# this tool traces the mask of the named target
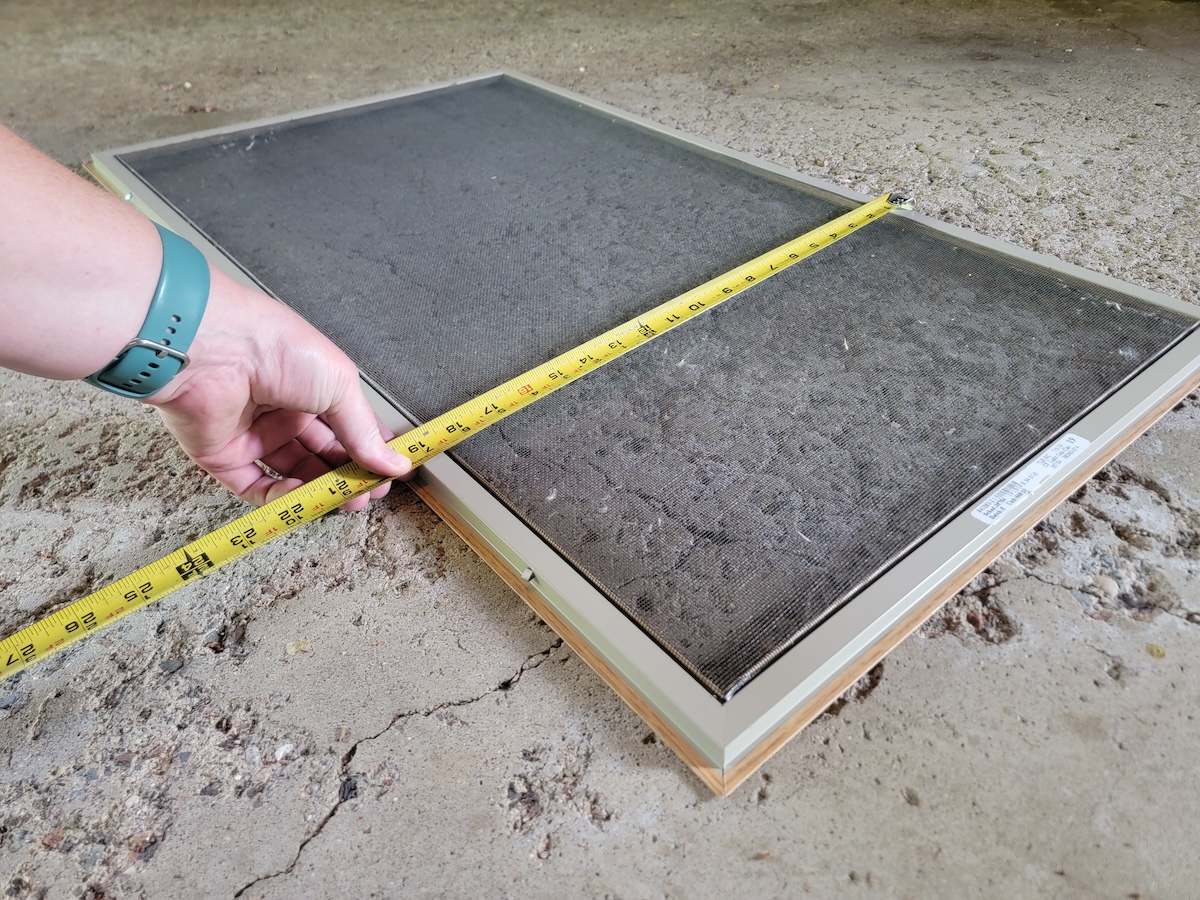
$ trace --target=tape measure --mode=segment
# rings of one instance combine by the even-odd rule
[[[481,430],[644,343],[822,249],[896,208],[912,208],[907,198],[894,193],[877,198],[832,221],[699,286],[393,439],[388,445],[409,458],[415,468]],[[351,463],[328,473],[206,535],[130,575],[76,601],[0,641],[0,681],[183,586],[202,579],[220,567],[367,492],[387,480]]]

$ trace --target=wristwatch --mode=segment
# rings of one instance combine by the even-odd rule
[[[126,397],[145,398],[157,392],[189,364],[188,350],[196,334],[208,300],[210,280],[207,260],[193,244],[156,223],[163,247],[161,272],[146,318],[139,332],[106,367],[83,379],[97,387]]]

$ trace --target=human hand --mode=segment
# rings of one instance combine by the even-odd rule
[[[162,389],[143,401],[158,408],[164,422],[189,457],[243,499],[262,505],[351,460],[377,474],[403,478],[412,472],[410,460],[385,445],[386,432],[363,396],[356,367],[337,347],[286,306],[211,269],[212,282],[207,309],[188,353],[193,362]],[[344,504],[346,510],[357,510],[389,492],[390,482]],[[259,463],[283,477],[268,474]]]
[[[166,425],[190,457],[246,501],[263,504],[352,459],[360,465],[384,476],[405,477],[412,464],[385,445],[378,422],[362,394],[356,368],[344,354],[300,317],[265,295],[237,283],[212,267],[208,305],[188,351],[192,364],[144,401],[159,408]],[[161,269],[163,245],[153,225],[137,211],[77,177],[0,125],[0,180],[6,185],[5,202],[0,205],[0,366],[47,378],[80,379],[103,368],[140,328]],[[387,484],[344,505],[351,511],[388,492]],[[54,353],[46,352],[46,335],[53,335]],[[256,460],[284,477],[270,477]]]

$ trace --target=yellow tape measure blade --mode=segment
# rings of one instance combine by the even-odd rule
[[[912,208],[906,197],[891,193],[871,201],[582,344],[388,442],[417,467],[506,416],[525,407],[659,335],[708,310],[898,208]],[[238,558],[359,496],[387,480],[352,463],[322,476],[208,534],[145,567],[49,615],[0,642],[0,680],[15,673]]]
[[[0,642],[0,676],[1,680],[182,587],[205,576],[232,561],[367,492],[387,480],[352,463],[324,475],[157,560],[127,576],[71,603]]]

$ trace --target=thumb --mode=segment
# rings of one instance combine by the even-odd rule
[[[323,417],[348,454],[355,462],[374,473],[391,477],[402,478],[411,474],[413,468],[410,460],[387,445],[380,431],[378,419],[362,392],[356,376],[352,384],[343,386]]]

